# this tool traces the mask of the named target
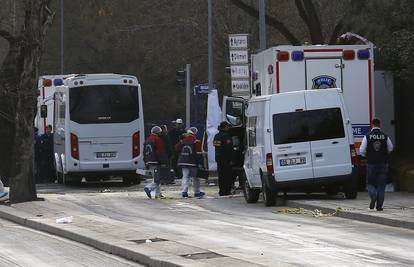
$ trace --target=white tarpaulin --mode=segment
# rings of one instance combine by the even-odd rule
[[[212,90],[208,95],[207,114],[206,127],[207,135],[208,157],[208,165],[210,171],[217,171],[217,165],[215,159],[215,149],[213,143],[215,135],[218,133],[218,127],[222,119],[222,112],[219,103],[218,94],[217,90]]]

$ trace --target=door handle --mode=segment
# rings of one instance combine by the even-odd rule
[[[323,153],[315,153],[315,157],[317,158],[321,158],[323,155]]]
[[[338,144],[340,142],[336,141],[333,141],[332,144]]]

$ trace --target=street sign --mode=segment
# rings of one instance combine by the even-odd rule
[[[247,51],[248,45],[248,35],[246,34],[231,34],[233,35],[229,35],[229,49],[246,49]]]
[[[249,78],[249,65],[233,65],[230,67],[231,77],[232,79],[237,78]]]
[[[230,64],[247,64],[249,61],[248,54],[247,50],[231,50],[230,53]]]
[[[232,80],[232,92],[235,93],[242,93],[250,92],[250,84],[249,80],[245,79],[247,80]]]
[[[208,84],[198,84],[200,85],[195,85],[194,88],[194,94],[208,94],[210,92]],[[213,90],[216,89],[215,84],[213,88]]]

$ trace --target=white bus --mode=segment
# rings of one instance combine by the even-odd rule
[[[109,74],[88,74],[72,76],[66,79],[63,86],[58,86],[54,95],[53,119],[54,133],[54,149],[58,181],[67,184],[80,183],[83,177],[88,181],[106,179],[112,176],[122,177],[124,182],[128,184],[140,182],[140,178],[136,173],[136,168],[143,168],[143,159],[141,147],[144,141],[144,124],[141,87],[136,77],[127,75]]]

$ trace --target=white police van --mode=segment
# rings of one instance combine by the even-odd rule
[[[302,191],[307,192],[321,189],[333,195],[342,189],[348,199],[356,198],[358,185],[354,169],[357,154],[355,148],[352,126],[341,89],[326,89],[324,90],[306,90],[254,97],[249,100],[246,115],[247,146],[244,161],[245,186],[244,193],[247,203],[253,203],[257,202],[261,191],[266,206],[275,205],[277,193],[289,191]],[[240,106],[241,99],[229,98],[225,101],[227,106],[233,102]]]

